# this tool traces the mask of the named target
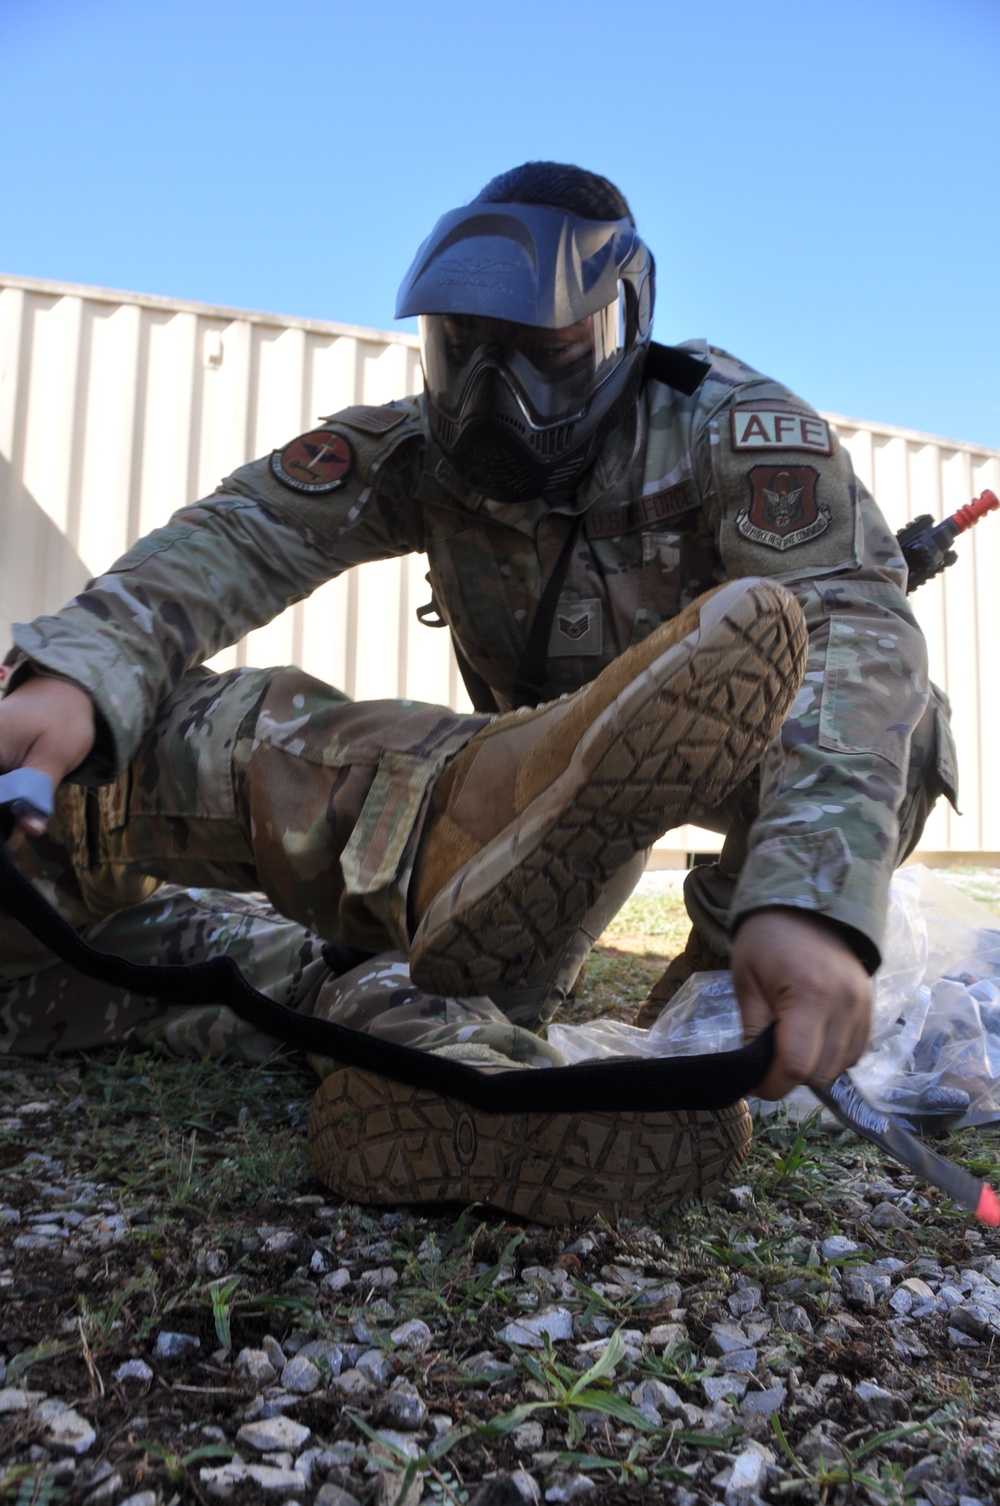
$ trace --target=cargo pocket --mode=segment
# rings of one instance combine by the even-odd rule
[[[132,770],[128,769],[110,784],[81,791],[85,826],[85,863],[82,850],[74,863],[81,892],[90,915],[96,919],[145,900],[159,887],[161,880],[141,872],[133,865],[116,861],[115,851],[121,844],[121,834],[128,823]]]
[[[892,618],[854,614],[848,618],[831,615],[818,730],[818,746],[831,752],[871,755],[885,760],[901,771],[906,769],[909,756],[909,735],[897,731],[901,681],[909,687],[910,678],[902,665],[897,646],[898,630]]]

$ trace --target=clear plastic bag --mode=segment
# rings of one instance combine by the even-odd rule
[[[923,866],[915,865],[897,872],[892,879],[883,964],[874,980],[873,1025],[869,1050],[850,1073],[864,1097],[877,1107],[923,1125],[980,1124],[1000,1119],[1000,920]],[[742,1042],[741,1021],[729,971],[693,974],[648,1032],[605,1019],[578,1026],[549,1025],[548,1039],[572,1061],[611,1055],[701,1055],[736,1049]]]
[[[875,978],[875,1004],[870,1048],[850,1074],[860,1090],[874,1105],[915,1120],[949,1120],[964,1125],[985,1123],[1000,1118],[1000,920],[923,866],[915,865],[896,874],[892,882],[884,964]]]
[[[738,1049],[742,1042],[742,1026],[729,971],[697,973],[689,979],[650,1029],[644,1030],[617,1021],[600,1019],[581,1025],[549,1024],[547,1040],[564,1054],[568,1063],[609,1056],[692,1056]]]

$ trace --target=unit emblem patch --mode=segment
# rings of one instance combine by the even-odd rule
[[[354,451],[345,436],[325,430],[313,430],[293,440],[280,451],[274,451],[270,458],[270,466],[273,474],[282,484],[298,492],[312,494],[329,492],[341,486],[354,466]]]
[[[814,538],[825,530],[832,520],[829,506],[818,497],[819,472],[812,466],[780,467],[757,465],[748,472],[752,500],[738,513],[736,525],[740,532],[753,542],[783,551]]]
[[[787,408],[752,405],[732,408],[730,415],[733,450],[770,449],[798,449],[825,455],[832,455],[832,444],[829,426],[826,421],[815,414]]]

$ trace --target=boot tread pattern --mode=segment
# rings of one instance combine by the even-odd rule
[[[465,902],[459,875],[448,920],[417,940],[410,958],[414,980],[428,991],[459,997],[519,986],[541,960],[568,945],[579,923],[612,875],[630,858],[694,812],[714,809],[751,773],[783,721],[800,682],[806,647],[805,627],[795,604],[787,605],[767,586],[751,588],[709,632],[689,657],[651,686],[648,700],[617,727],[617,717],[607,716],[606,743],[575,799],[560,811],[536,848],[518,860],[483,897]]]
[[[320,1179],[343,1198],[364,1204],[481,1203],[548,1225],[584,1222],[600,1214],[609,1219],[640,1215],[717,1191],[735,1175],[749,1148],[752,1124],[744,1101],[722,1111],[623,1113],[493,1115],[359,1069],[345,1069],[328,1076],[313,1098],[308,1137],[314,1168]]]

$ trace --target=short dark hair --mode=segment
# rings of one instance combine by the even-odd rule
[[[498,175],[483,188],[474,202],[496,202],[536,204],[557,208],[584,218],[609,221],[626,218],[634,228],[635,222],[625,196],[610,180],[574,165],[540,161],[526,163]]]

